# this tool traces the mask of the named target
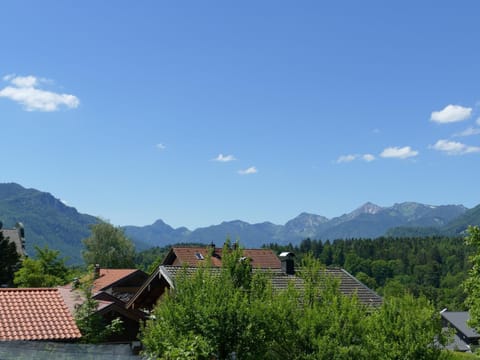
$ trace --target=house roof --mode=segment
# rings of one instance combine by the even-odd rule
[[[133,269],[108,269],[100,268],[100,274],[98,278],[94,280],[92,292],[95,293],[105,289],[114,285],[121,280],[137,272],[141,272],[141,270]]]
[[[324,274],[339,280],[339,289],[341,293],[347,296],[353,296],[355,293],[360,303],[364,305],[376,307],[381,305],[383,301],[380,296],[346,271],[339,268],[326,268]],[[198,267],[173,266],[161,265],[157,269],[143,285],[131,300],[127,304],[127,308],[136,303],[138,299],[147,298],[149,296],[145,294],[153,290],[152,288],[159,285],[159,281],[163,278],[169,287],[174,287],[175,279],[179,274],[185,272],[189,275],[194,274],[198,269]],[[294,275],[288,275],[280,269],[266,269],[254,268],[253,272],[265,272],[270,278],[274,289],[281,290],[286,290],[291,282],[299,291],[304,289],[304,283],[301,277]],[[219,267],[213,267],[208,270],[217,274],[221,271]],[[158,291],[154,293],[158,296]]]
[[[374,291],[365,285],[345,270],[340,268],[325,268],[323,274],[325,275],[339,280],[339,290],[343,295],[350,296],[356,295],[362,304],[370,306],[380,306],[383,302],[382,298]],[[273,287],[278,290],[286,290],[291,282],[297,289],[302,290],[304,289],[304,281],[300,276],[294,275],[288,275],[280,269],[273,269],[265,273],[270,277]],[[163,274],[170,276],[170,281],[174,282],[176,276],[183,271],[184,268],[176,266],[161,266]],[[188,273],[193,273],[198,269],[193,267],[185,268]],[[263,269],[254,269],[253,272],[264,271]],[[300,268],[297,272],[298,273],[302,272]],[[215,269],[212,271],[219,271],[219,269]]]
[[[176,265],[197,266],[205,262],[212,248],[208,247],[172,247],[161,265]],[[256,268],[281,269],[281,262],[272,250],[268,249],[242,249],[243,255],[251,260],[252,267]],[[221,263],[223,248],[215,248],[214,254],[210,257],[212,266],[219,267],[223,264]]]
[[[58,289],[54,288],[18,288],[16,289],[9,288],[5,289],[0,289],[0,340],[65,340],[78,339],[82,336],[70,312],[61,295]]]
[[[480,335],[472,328],[466,323],[469,321],[470,317],[468,312],[458,312],[442,311],[441,316],[449,323],[468,338],[471,339],[480,339]]]

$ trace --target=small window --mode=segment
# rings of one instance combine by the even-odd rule
[[[201,253],[197,252],[195,254],[196,259],[199,260],[204,260],[204,257]]]

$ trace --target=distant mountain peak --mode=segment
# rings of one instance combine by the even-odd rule
[[[371,202],[367,202],[361,206],[350,213],[348,215],[349,218],[354,218],[362,214],[369,214],[374,215],[384,209],[384,208]]]

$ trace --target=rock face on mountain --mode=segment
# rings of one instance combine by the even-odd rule
[[[154,246],[163,246],[182,242],[209,243],[213,242],[220,246],[228,237],[233,241],[239,239],[244,247],[259,247],[268,243],[295,244],[306,238],[329,240],[344,238],[373,238],[387,234],[394,236],[417,234],[424,235],[437,234],[456,235],[462,233],[469,224],[480,224],[480,205],[470,210],[461,205],[450,205],[434,206],[410,202],[406,202],[387,207],[382,207],[371,203],[367,203],[349,213],[331,219],[315,214],[303,213],[282,225],[277,225],[270,222],[251,224],[239,220],[225,221],[220,224],[191,230],[184,227],[174,229],[160,219],[148,226],[124,226],[125,233],[133,240],[139,250]],[[90,235],[89,225],[99,221],[93,216],[79,213],[75,208],[68,206],[50,194],[33,189],[27,189],[17,184],[0,184],[0,218],[5,228],[12,227],[18,222],[22,222],[25,227],[27,253],[34,254],[34,244],[42,247],[46,245],[53,249],[60,250],[62,255],[68,257],[70,263],[81,263],[82,240]]]

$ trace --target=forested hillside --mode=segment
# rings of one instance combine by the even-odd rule
[[[287,250],[295,253],[297,263],[306,254],[310,252],[323,263],[328,266],[341,266],[372,288],[383,294],[393,293],[397,294],[406,290],[416,295],[423,295],[432,300],[438,309],[446,307],[450,309],[460,310],[464,308],[463,302],[465,297],[461,285],[467,275],[469,267],[468,257],[474,250],[464,245],[464,237],[432,237],[392,238],[383,237],[375,239],[359,239],[328,241],[324,243],[320,241],[307,239],[303,241],[297,246],[281,246],[274,244],[267,246],[279,252]]]
[[[82,239],[88,237],[90,233],[89,226],[98,221],[96,217],[79,213],[75,208],[68,206],[50,194],[33,189],[27,189],[17,184],[0,184],[0,219],[3,223],[5,228],[13,227],[18,222],[22,222],[25,228],[26,246],[27,253],[34,255],[34,246],[47,246],[52,249],[59,250],[62,255],[68,258],[68,263],[81,263],[80,249]]]

